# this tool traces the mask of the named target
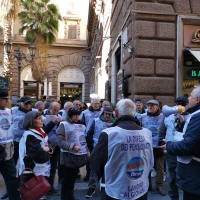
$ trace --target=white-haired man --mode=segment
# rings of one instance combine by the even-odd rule
[[[69,109],[74,107],[72,102],[69,101],[64,104],[64,108],[63,109],[59,111],[59,113],[62,117],[62,121],[65,121],[67,118]]]
[[[190,113],[185,123],[183,130],[183,138],[181,141],[175,142],[164,140],[167,144],[162,147],[167,150],[168,154],[178,156],[177,160],[178,162],[176,170],[177,175],[176,176],[176,183],[179,188],[183,190],[183,200],[199,200],[200,198],[200,144],[200,105],[200,85],[198,85],[192,92],[188,98],[189,102],[189,109],[186,111]]]
[[[141,127],[135,123],[135,119],[134,115],[136,108],[135,104],[129,99],[122,99],[117,103],[115,112],[118,119],[110,128],[104,129],[99,138],[98,143],[93,150],[90,158],[91,160],[91,170],[97,175],[99,179],[102,178],[101,189],[101,199],[104,200],[125,199],[140,200],[146,200],[149,182],[148,179],[148,175],[153,165],[152,135],[149,130]]]

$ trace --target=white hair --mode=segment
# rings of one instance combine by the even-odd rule
[[[136,106],[132,100],[128,99],[121,99],[116,105],[116,109],[117,107],[119,117],[123,116],[124,115],[134,116],[135,115],[136,107]]]
[[[72,105],[73,107],[73,103],[69,101],[64,104],[64,109],[68,108],[69,105]]]
[[[194,89],[192,93],[194,98],[200,97],[200,84],[198,85],[197,85],[195,89]]]
[[[94,102],[98,101],[98,103],[100,103],[100,99],[96,98],[92,99],[91,100],[91,104],[96,103]]]

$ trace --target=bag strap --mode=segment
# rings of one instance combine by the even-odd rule
[[[22,172],[20,176],[20,181],[23,185],[24,183],[23,175],[25,171],[30,171],[34,174],[32,175],[37,178],[37,177],[34,172],[31,168],[25,168]]]

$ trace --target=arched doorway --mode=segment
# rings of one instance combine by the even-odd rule
[[[72,101],[76,99],[77,100],[84,101],[85,85],[85,77],[81,69],[77,67],[73,66],[69,66],[71,67],[64,67],[60,72],[58,75],[58,95],[62,105],[63,106],[66,101]]]

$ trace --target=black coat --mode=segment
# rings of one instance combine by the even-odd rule
[[[168,153],[173,155],[182,156],[194,156],[200,158],[200,112],[195,114],[194,114],[190,120],[185,133],[183,137],[185,138],[181,141],[177,142],[168,142],[166,146],[167,150]],[[188,164],[186,164],[178,162],[177,169],[176,167],[177,177],[177,185],[184,191],[198,195],[200,195],[200,162],[193,160]],[[199,104],[195,106],[188,110],[189,113],[192,113],[200,109],[200,105]]]

